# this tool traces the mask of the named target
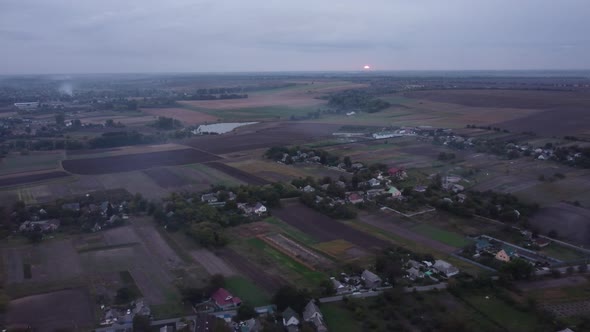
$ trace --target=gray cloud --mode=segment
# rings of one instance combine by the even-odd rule
[[[590,40],[586,35],[590,28],[590,3],[585,0],[445,0],[370,0],[361,2],[353,0],[248,0],[197,1],[193,0],[88,0],[82,1],[60,0],[1,0],[0,5],[0,42],[3,47],[0,74],[23,73],[146,72],[297,70],[353,70],[368,62],[378,69],[575,69],[590,68]]]

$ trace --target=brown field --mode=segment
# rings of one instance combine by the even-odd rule
[[[204,100],[180,101],[181,104],[202,108],[216,110],[225,110],[249,108],[272,106],[279,106],[300,107],[320,105],[326,101],[316,98],[329,93],[347,89],[355,89],[367,86],[364,84],[355,84],[348,82],[327,82],[329,83],[307,84],[291,88],[272,90],[249,94],[248,98],[241,99],[219,100]]]
[[[305,177],[309,175],[295,167],[281,164],[272,161],[247,159],[249,160],[230,163],[228,165],[246,172],[253,174],[269,181],[289,181],[294,178]]]
[[[354,259],[359,257],[368,255],[369,254],[358,247],[347,241],[341,240],[342,239],[319,243],[313,246],[323,252],[324,252],[333,257],[340,260],[347,260]]]
[[[237,168],[235,168],[219,162],[211,162],[206,164],[207,166],[223,172],[238,180],[249,184],[256,185],[261,185],[270,184],[270,182],[266,180],[249,173]]]
[[[590,105],[590,94],[586,92],[556,91],[520,90],[488,90],[480,89],[478,90],[433,90],[405,92],[404,96],[409,98],[430,100],[440,102],[476,107],[514,108],[531,109],[552,109],[560,107],[586,107]]]
[[[80,159],[69,159],[62,162],[63,167],[68,171],[77,174],[103,174],[145,169],[153,167],[179,165],[210,161],[220,159],[218,157],[208,153],[191,149],[166,151],[107,157]]]
[[[123,146],[123,147],[99,149],[75,150],[68,150],[66,151],[68,159],[93,158],[93,157],[110,156],[124,155],[166,151],[187,149],[185,145],[170,143],[164,143],[166,144],[145,145]]]
[[[590,94],[586,92],[556,91],[494,90],[432,90],[430,91],[416,91],[405,93],[404,97],[465,106],[472,108],[490,109],[496,109],[496,114],[492,114],[492,119],[477,112],[471,112],[474,116],[471,121],[466,123],[491,124],[516,132],[531,131],[543,136],[568,135],[587,132],[587,123],[590,123],[590,113],[586,111],[590,105]],[[504,114],[504,109],[509,110],[509,114]],[[462,121],[470,121],[465,116]],[[557,116],[561,121],[555,121]],[[510,113],[519,116],[510,116]]]
[[[88,292],[86,289],[68,289],[59,291],[25,297],[11,301],[9,309],[6,315],[6,321],[7,325],[18,324],[26,324],[31,326],[34,331],[45,332],[50,332],[62,330],[75,331],[90,330],[94,324],[94,310],[92,301]]]
[[[82,123],[99,124],[104,124],[107,120],[112,119],[116,123],[120,122],[126,126],[144,126],[152,122],[154,122],[154,118],[151,116],[138,116],[116,115],[98,115],[100,116],[95,116],[81,117],[80,119]]]
[[[325,242],[342,239],[365,249],[378,248],[385,248],[391,245],[387,241],[380,239],[341,223],[320,213],[297,202],[287,202],[283,201],[284,208],[273,210],[273,214],[285,222],[296,228],[301,230],[317,240],[323,242]]]
[[[190,254],[194,260],[204,267],[207,272],[211,275],[220,274],[225,277],[229,277],[237,274],[232,267],[214,253],[206,249],[200,249],[198,250],[191,250]]]
[[[533,226],[538,228],[543,234],[553,230],[557,231],[559,237],[573,242],[574,243],[586,246],[590,245],[590,210],[564,203],[559,203],[555,205],[543,208],[534,216],[530,222]]]
[[[16,176],[6,176],[0,177],[0,187],[16,186],[31,183],[38,182],[60,178],[69,176],[71,174],[61,171],[55,171],[51,172],[37,173],[32,174]]]
[[[219,119],[214,116],[200,112],[186,109],[182,108],[146,108],[141,111],[154,116],[159,116],[170,117],[176,119],[180,121],[185,125],[192,125],[205,123],[210,122],[215,122]]]

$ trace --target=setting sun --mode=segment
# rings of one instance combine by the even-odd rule
[[[366,70],[368,70],[372,68],[368,65],[364,65],[363,69]]]

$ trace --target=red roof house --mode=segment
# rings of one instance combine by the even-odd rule
[[[214,292],[211,296],[211,298],[220,309],[226,309],[230,308],[237,307],[241,304],[241,298],[235,297],[224,288],[220,288]]]
[[[405,171],[403,168],[392,167],[388,169],[388,174],[391,176],[399,178],[403,178],[406,176]]]

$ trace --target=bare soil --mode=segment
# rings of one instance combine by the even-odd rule
[[[558,203],[558,204],[540,209],[535,215],[529,223],[535,227],[541,230],[541,233],[547,233],[553,229],[558,233],[558,237],[579,244],[586,246],[590,245],[590,210],[564,203]]]
[[[205,165],[223,172],[240,181],[253,185],[265,185],[271,183],[266,180],[254,175],[220,162],[210,162]]]
[[[64,160],[61,165],[68,171],[77,174],[103,174],[145,169],[161,166],[168,166],[188,164],[210,161],[219,159],[219,157],[205,152],[192,149],[184,149],[180,150],[166,151],[106,157]]]
[[[13,176],[9,176],[0,178],[0,187],[16,186],[29,183],[50,180],[69,176],[71,174],[61,171],[54,171],[52,172],[38,173],[25,175]]]
[[[42,332],[49,331],[53,332],[62,329],[74,331],[90,330],[94,323],[94,315],[93,304],[87,290],[83,289],[68,289],[54,292],[30,296],[14,300],[10,302],[9,310],[6,316],[7,325],[18,324],[26,324],[31,326],[33,330]]]
[[[368,249],[373,248],[380,249],[388,247],[390,243],[384,240],[380,239],[339,222],[297,202],[289,202],[283,201],[283,208],[272,211],[274,215],[294,227],[301,230],[320,242],[325,242],[342,239],[363,248]]]
[[[212,275],[216,274],[220,274],[226,277],[234,276],[236,273],[224,260],[219,257],[214,253],[206,249],[200,249],[198,250],[193,250],[189,253],[193,258],[196,261],[203,266],[208,273]]]

